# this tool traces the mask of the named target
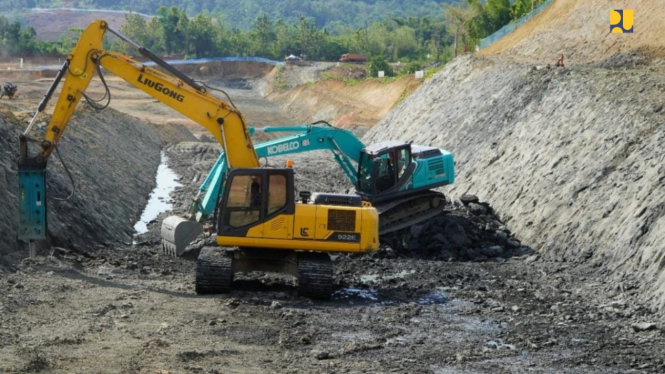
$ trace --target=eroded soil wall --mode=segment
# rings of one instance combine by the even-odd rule
[[[67,197],[72,189],[71,183],[55,153],[49,162],[47,186],[49,195],[48,206],[48,236],[52,245],[91,249],[97,246],[110,246],[120,242],[131,242],[134,222],[138,218],[155,183],[155,173],[158,166],[160,149],[166,141],[184,140],[191,137],[186,130],[175,127],[159,127],[109,109],[100,113],[84,108],[77,111],[59,145],[61,154],[74,179],[75,193],[68,202],[55,199]],[[26,118],[17,118],[9,112],[0,113],[0,209],[3,213],[0,217],[0,255],[6,266],[25,254],[15,242],[18,222],[17,200],[18,184],[16,173],[16,161],[18,154],[18,134],[27,122]]]

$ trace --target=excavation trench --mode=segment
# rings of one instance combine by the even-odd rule
[[[171,202],[171,193],[178,187],[183,186],[178,182],[179,176],[168,165],[169,159],[163,150],[160,157],[160,163],[155,177],[156,183],[155,187],[151,193],[147,203],[139,219],[133,227],[138,235],[148,232],[148,224],[155,222],[160,214],[172,210],[174,205]]]

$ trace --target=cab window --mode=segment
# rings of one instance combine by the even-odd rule
[[[361,153],[361,157],[359,166],[358,183],[358,187],[360,191],[370,193],[372,192],[372,181],[373,159],[369,155],[365,153]]]
[[[229,212],[229,225],[234,228],[246,226],[259,221],[262,204],[263,187],[261,177],[257,176],[238,175],[234,177],[229,186],[229,196],[227,204],[227,209]]]
[[[378,156],[380,161],[376,184],[377,192],[381,192],[389,189],[395,185],[395,161],[393,155],[395,154],[392,152],[388,152]]]
[[[407,149],[403,148],[397,151],[397,170],[398,174],[397,177],[398,181],[402,177],[408,166],[410,162],[409,157],[409,153]]]
[[[287,203],[287,178],[283,175],[269,175],[269,189],[268,210],[267,214],[271,215],[275,213],[285,207]]]

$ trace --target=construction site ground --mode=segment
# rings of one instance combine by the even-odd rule
[[[267,274],[255,274],[237,277],[232,294],[205,297],[194,294],[195,263],[190,259],[172,259],[161,254],[158,242],[159,221],[150,225],[150,232],[138,238],[139,246],[116,245],[113,249],[79,250],[56,248],[33,261],[26,258],[13,272],[0,276],[0,372],[97,373],[237,373],[265,372],[284,373],[590,373],[661,372],[665,369],[664,339],[660,331],[648,325],[650,312],[639,305],[618,301],[623,291],[604,281],[602,275],[582,259],[576,263],[542,261],[532,250],[515,257],[478,258],[479,262],[446,260],[425,252],[384,250],[373,256],[335,256],[335,293],[331,301],[314,301],[297,296],[294,279]],[[170,148],[171,165],[185,181],[194,179],[194,162],[211,163],[216,154],[214,145],[192,142]],[[296,157],[302,188],[321,187],[321,169],[334,180],[342,177],[325,162],[309,164]],[[446,213],[462,225],[475,214],[459,204]],[[191,183],[173,195],[181,210],[185,199],[199,184]]]
[[[575,263],[544,261],[528,247],[501,254],[504,234],[492,230],[482,238],[475,237],[485,231],[479,219],[497,221],[496,216],[475,212],[459,203],[450,205],[445,215],[464,228],[456,229],[473,245],[488,248],[474,259],[464,259],[465,250],[441,257],[443,247],[393,250],[384,246],[377,255],[335,257],[335,293],[331,301],[314,301],[297,296],[294,279],[267,274],[253,274],[236,277],[232,294],[201,297],[194,293],[195,261],[165,257],[159,248],[159,220],[149,225],[150,231],[136,238],[137,246],[115,243],[112,247],[54,248],[33,261],[26,259],[0,277],[0,372],[89,373],[244,373],[257,372],[292,373],[589,373],[660,372],[665,369],[664,340],[660,330],[653,328],[650,310],[622,299],[631,290],[608,283],[602,272],[581,260]],[[167,147],[171,167],[180,175],[183,186],[174,193],[174,211],[181,214],[198,187],[200,173],[208,169],[219,153],[216,144],[189,141]],[[349,185],[339,170],[327,160],[328,154],[294,156],[300,189],[343,192]],[[434,242],[438,226],[422,228],[424,242]],[[275,166],[284,160],[270,159]]]
[[[79,110],[62,142],[63,157],[72,163],[78,190],[72,204],[51,203],[52,243],[42,248],[36,260],[28,259],[25,249],[12,247],[16,215],[15,137],[48,87],[49,80],[14,80],[20,89],[15,101],[0,100],[0,208],[10,212],[0,216],[0,265],[0,373],[435,373],[665,373],[664,264],[661,246],[665,211],[662,164],[664,63],[661,38],[649,38],[655,31],[635,34],[635,44],[606,35],[608,5],[600,0],[556,0],[550,8],[480,56],[464,56],[455,60],[409,95],[419,85],[405,79],[387,83],[368,81],[350,86],[338,81],[311,82],[319,67],[287,73],[298,86],[284,90],[272,86],[277,70],[249,72],[247,79],[208,76],[208,82],[226,90],[252,126],[285,125],[323,118],[359,132],[367,144],[392,138],[446,148],[456,157],[457,179],[454,186],[442,189],[450,201],[441,215],[389,238],[375,255],[335,255],[334,294],[329,302],[298,297],[294,278],[262,273],[237,275],[230,295],[198,296],[194,291],[195,256],[210,240],[199,237],[182,259],[161,254],[158,231],[165,215],[184,213],[219,152],[219,146],[177,129],[179,123],[201,136],[196,126],[123,82],[111,77],[112,111]],[[326,152],[294,155],[298,191],[349,192],[353,187]],[[182,185],[171,194],[173,209],[148,224],[149,232],[132,238],[132,228],[151,189],[162,150]],[[636,27],[658,28],[663,1],[636,1]],[[58,197],[70,190],[59,162],[52,162],[49,189]],[[567,66],[558,70],[549,65],[565,52]],[[90,96],[102,97],[102,87],[95,82]],[[285,159],[274,158],[269,165],[283,166]],[[122,150],[116,162],[107,154]]]

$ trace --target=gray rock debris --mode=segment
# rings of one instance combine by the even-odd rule
[[[524,242],[547,253],[548,259],[574,262],[595,261],[614,270],[619,264],[622,270],[641,274],[661,296],[664,284],[661,244],[665,239],[662,216],[665,209],[664,167],[665,112],[662,108],[665,79],[657,66],[639,66],[651,60],[632,55],[617,57],[594,66],[578,66],[562,69],[528,69],[530,65],[495,57],[467,56],[456,59],[420,87],[363,137],[366,143],[395,139],[445,148],[455,156],[457,174],[455,184],[447,189],[450,195],[459,196],[472,190],[495,207]],[[644,298],[655,305],[663,305],[663,298],[653,298],[651,292],[643,292]],[[624,271],[613,271],[611,277],[621,278]]]
[[[461,261],[483,261],[494,259],[501,261],[508,257],[527,254],[534,252],[531,248],[521,245],[519,240],[515,238],[495,214],[493,209],[488,203],[480,203],[477,197],[470,195],[465,195],[466,204],[459,204],[447,207],[443,214],[432,218],[427,221],[385,237],[384,245],[377,255],[378,257],[393,258],[397,256],[443,260],[448,261],[454,260]]]
[[[653,323],[642,322],[640,323],[635,323],[631,325],[632,329],[636,332],[640,332],[649,331],[657,329],[657,325]]]

